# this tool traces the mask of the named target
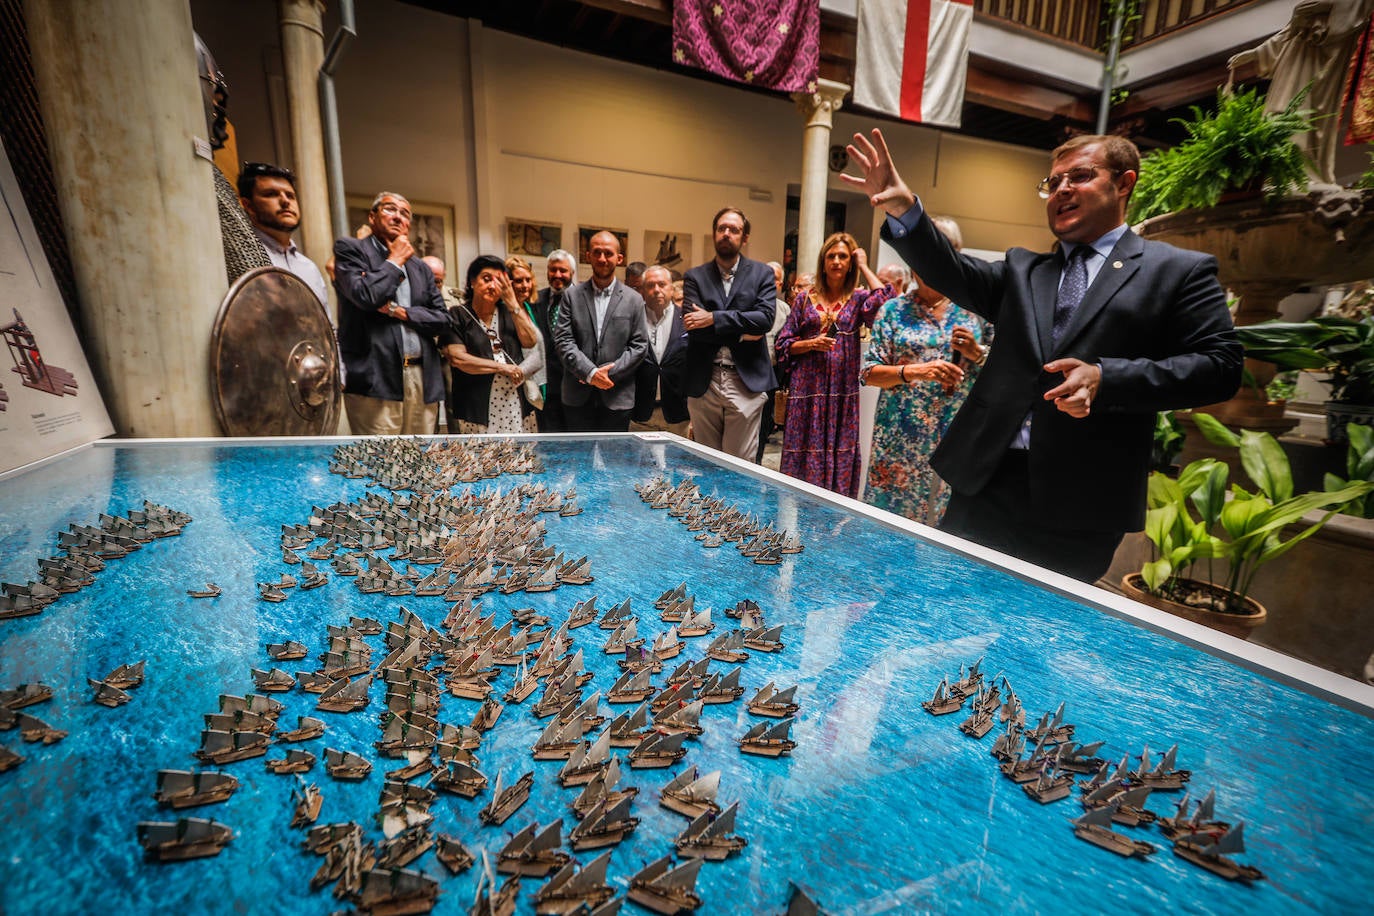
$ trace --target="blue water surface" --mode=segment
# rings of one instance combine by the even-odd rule
[[[677,445],[618,438],[537,442],[545,473],[483,483],[502,490],[531,479],[561,489],[576,485],[586,512],[570,519],[547,514],[547,541],[570,556],[590,555],[595,582],[542,594],[486,595],[486,612],[532,606],[559,621],[575,601],[596,594],[601,608],[631,596],[643,637],[663,631],[652,601],[683,580],[722,630],[733,624],[721,612],[744,597],[757,599],[770,623],[785,623],[781,654],[755,653],[742,669],[747,698],[767,681],[800,685],[795,753],[777,760],[740,755],[735,742],[756,720],[738,703],[705,708],[705,733],[672,770],[624,770],[623,784],[638,785],[638,831],[614,850],[609,876],[620,890],[642,865],[668,852],[686,820],[657,805],[658,788],[687,765],[722,770],[720,800],[741,802],[738,830],[750,843],[738,858],[704,866],[697,887],[707,913],[781,913],[793,881],[833,913],[1066,912],[1348,913],[1366,911],[1374,897],[1374,802],[1368,778],[1374,721],[793,488],[725,467]],[[158,768],[192,768],[204,713],[216,711],[218,694],[251,692],[250,667],[270,668],[263,644],[295,638],[311,648],[311,657],[282,667],[309,671],[327,642],[325,627],[361,614],[394,621],[402,604],[436,626],[448,608],[443,599],[362,595],[342,577],[276,605],[260,601],[254,584],[284,573],[278,538],[282,523],[306,523],[311,506],[358,499],[367,483],[327,473],[331,445],[188,446],[96,447],[0,481],[0,579],[16,583],[35,578],[37,559],[56,554],[56,531],[156,501],[194,516],[186,530],[110,563],[93,585],[28,618],[0,623],[0,689],[36,680],[54,687],[54,701],[27,710],[71,735],[53,746],[22,744],[17,731],[0,732],[0,742],[28,759],[0,779],[0,913],[330,913],[344,904],[307,884],[322,860],[301,850],[302,831],[290,829],[292,778],[268,774],[261,758],[226,765],[242,786],[227,803],[182,812],[231,824],[235,840],[216,858],[166,865],[144,863],[135,823],[176,817],[151,800]],[[1220,818],[1246,821],[1247,855],[1269,878],[1253,887],[1231,884],[1176,858],[1157,830],[1118,828],[1162,847],[1149,860],[1125,860],[1073,837],[1074,800],[1041,806],[997,773],[988,747],[959,733],[960,715],[932,718],[919,708],[939,679],[984,655],[983,670],[1007,675],[1033,718],[1063,701],[1079,741],[1104,740],[1107,758],[1179,745],[1179,766],[1193,771],[1194,798],[1215,787]],[[527,702],[509,707],[478,751],[484,773],[537,774],[531,801],[502,827],[482,827],[476,813],[486,801],[440,795],[434,826],[492,854],[529,821],[574,820],[566,807],[579,790],[557,785],[558,762],[533,762],[529,752],[542,727]],[[659,473],[694,476],[700,487],[801,536],[807,548],[772,568],[754,565],[731,546],[704,550],[681,523],[641,503],[633,487]],[[312,771],[325,796],[320,823],[358,820],[380,841],[374,816],[388,758],[379,758],[369,779],[351,785]],[[323,713],[327,735],[303,746],[321,756],[326,745],[374,756],[383,686],[374,683],[371,707],[349,715]],[[92,704],[86,678],[147,658],[148,680],[117,710]],[[436,913],[466,913],[477,870],[452,878],[430,852],[413,865],[443,882]],[[601,650],[607,632],[591,626],[572,633],[603,692],[619,672]],[[314,694],[284,693],[283,728],[314,712]],[[445,695],[439,719],[466,725],[479,704]],[[525,879],[519,912],[530,913],[541,879]],[[217,601],[186,596],[208,580],[224,588]],[[1155,794],[1149,807],[1171,815],[1176,795]],[[679,660],[700,657],[709,638],[692,640]],[[608,717],[633,708],[602,704]]]

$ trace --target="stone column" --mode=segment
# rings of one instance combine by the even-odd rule
[[[291,132],[292,166],[297,176],[297,189],[301,210],[301,227],[296,237],[298,245],[322,270],[332,251],[334,239],[331,223],[318,85],[319,72],[324,56],[323,12],[325,7],[324,0],[279,0],[279,19],[282,48],[282,60]]]
[[[225,293],[224,263],[211,162],[195,153],[192,138],[203,138],[209,155],[188,0],[25,0],[24,10],[49,150],[74,267],[87,355],[97,373],[116,431],[126,437],[216,436],[219,432],[212,406],[208,366],[209,342],[218,306]]]
[[[830,138],[834,112],[841,107],[844,96],[851,88],[845,84],[820,78],[813,93],[794,93],[793,98],[807,121],[803,141],[803,157],[796,270],[799,274],[813,271],[824,239],[824,219],[828,185]]]

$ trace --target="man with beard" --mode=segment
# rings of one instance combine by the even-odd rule
[[[767,402],[767,392],[777,386],[764,335],[770,331],[775,314],[777,291],[774,272],[766,264],[743,257],[741,251],[748,238],[751,225],[741,210],[726,206],[715,215],[712,232],[716,255],[712,262],[688,270],[684,280],[684,324],[689,339],[684,365],[684,383],[695,441],[748,461],[755,460],[762,412]]]
[[[592,236],[587,251],[593,274],[588,281],[572,286],[565,292],[553,328],[553,345],[564,368],[561,390],[565,416],[570,432],[627,432],[635,400],[636,372],[649,347],[643,298],[616,279],[616,269],[623,261],[619,240],[611,232],[601,231]]]
[[[245,164],[238,178],[237,187],[240,202],[254,231],[261,241],[271,263],[294,274],[309,287],[327,308],[327,288],[319,268],[299,251],[291,235],[299,227],[300,213],[292,170],[271,164],[254,162]]]
[[[335,287],[339,297],[339,343],[346,371],[345,404],[352,432],[363,435],[429,434],[435,431],[439,405],[445,395],[440,356],[433,337],[449,328],[449,317],[430,268],[416,255],[408,236],[412,213],[407,199],[389,191],[376,196],[369,214],[370,235],[364,239],[340,238],[335,243]]]
[[[539,432],[562,432],[567,430],[561,393],[562,387],[563,367],[554,345],[553,328],[564,293],[576,277],[576,259],[569,251],[558,249],[549,254],[547,260],[547,287],[541,291],[532,305],[535,322],[543,338],[549,357],[546,361],[546,379],[544,407],[536,412]]]

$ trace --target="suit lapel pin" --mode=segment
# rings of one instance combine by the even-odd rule
[[[1112,263],[1113,269],[1120,269],[1124,266],[1123,261],[1117,260]]]

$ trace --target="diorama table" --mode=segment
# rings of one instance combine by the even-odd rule
[[[740,801],[737,831],[749,845],[729,861],[705,863],[697,883],[704,913],[781,913],[795,883],[831,913],[1064,912],[1355,913],[1374,901],[1373,690],[671,437],[649,436],[523,438],[543,460],[543,473],[492,478],[468,486],[490,492],[529,483],[578,492],[581,515],[546,514],[546,542],[570,557],[588,555],[595,581],[539,594],[490,592],[480,599],[485,613],[532,607],[558,625],[576,601],[596,595],[602,610],[629,597],[649,642],[665,629],[652,602],[684,580],[699,609],[712,608],[717,635],[736,625],[721,612],[745,597],[758,601],[769,624],[783,624],[783,652],[754,654],[742,667],[743,701],[705,707],[702,735],[673,769],[623,771],[640,827],[613,851],[608,879],[622,894],[629,876],[668,851],[687,820],[657,804],[659,787],[688,766],[721,771],[720,802]],[[204,714],[217,711],[219,695],[252,692],[251,668],[272,668],[264,644],[296,639],[311,648],[306,659],[282,667],[308,672],[327,643],[325,628],[361,615],[394,622],[402,605],[437,627],[450,606],[443,598],[363,594],[344,576],[275,604],[261,601],[256,584],[282,575],[281,525],[308,523],[312,508],[391,491],[328,471],[336,440],[100,442],[0,478],[0,580],[18,584],[37,578],[38,560],[58,554],[57,532],[156,502],[192,516],[182,535],[155,540],[97,573],[95,583],[32,616],[0,622],[0,690],[39,680],[55,690],[52,701],[24,710],[71,734],[55,745],[22,744],[18,731],[0,732],[0,743],[27,759],[0,777],[5,852],[0,858],[0,913],[329,913],[345,905],[308,884],[321,859],[301,848],[302,830],[289,827],[295,778],[267,773],[261,757],[222,766],[241,783],[228,802],[172,813],[152,800],[158,769],[193,769]],[[1178,745],[1178,767],[1190,770],[1192,799],[1216,789],[1218,818],[1246,822],[1247,862],[1268,876],[1252,886],[1228,882],[1171,854],[1156,828],[1116,828],[1161,849],[1147,859],[1124,859],[1075,838],[1069,820],[1083,813],[1075,795],[1043,807],[999,773],[988,751],[998,731],[974,741],[956,727],[966,714],[932,717],[920,709],[939,681],[978,659],[1017,690],[1032,723],[1062,702],[1078,742],[1104,741],[1101,756],[1113,761]],[[529,714],[533,699],[510,705],[476,752],[490,778],[536,771],[530,802],[501,827],[483,827],[476,814],[487,799],[439,795],[433,827],[492,855],[529,822],[574,821],[555,761],[532,761],[530,749],[546,723]],[[683,524],[640,500],[634,487],[659,475],[694,479],[701,489],[800,537],[806,549],[774,566],[755,565],[731,544],[707,550]],[[284,728],[306,714],[326,719],[326,736],[296,747],[360,751],[377,765],[360,784],[331,780],[319,765],[305,777],[324,791],[319,824],[355,820],[380,841],[375,812],[388,760],[374,754],[383,685],[374,681],[371,706],[350,714],[316,713],[313,693],[282,692]],[[168,864],[147,863],[135,836],[137,822],[207,816],[234,828],[233,841],[215,858]],[[740,754],[736,741],[755,722],[743,703],[767,682],[799,686],[794,753],[774,760]],[[410,866],[442,881],[436,913],[467,913],[480,867],[451,878],[430,852]],[[148,676],[125,706],[97,706],[86,681],[143,658]],[[571,631],[602,696],[620,671],[601,647],[608,633],[594,626]],[[466,725],[479,704],[444,694],[439,721]],[[1154,793],[1147,807],[1171,816],[1180,793]],[[532,912],[537,879],[525,879],[518,912]],[[188,597],[209,580],[223,588],[217,600]],[[704,636],[666,666],[703,656]]]

